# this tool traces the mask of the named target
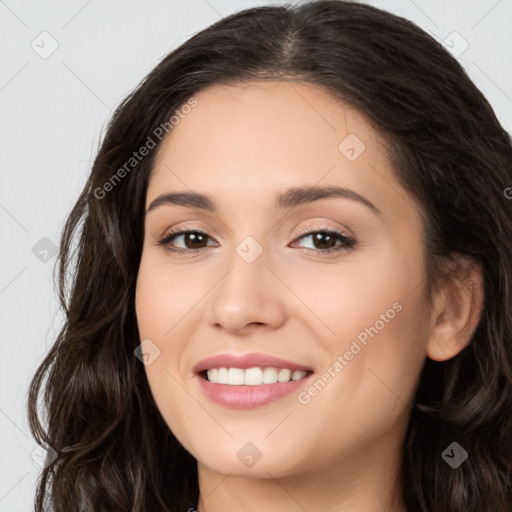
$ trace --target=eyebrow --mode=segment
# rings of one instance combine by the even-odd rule
[[[291,208],[323,199],[335,197],[349,199],[360,203],[366,206],[376,214],[381,216],[381,211],[369,200],[352,190],[345,188],[330,186],[325,187],[307,186],[299,186],[290,188],[276,197],[275,206],[279,209]],[[218,211],[216,204],[209,196],[196,192],[174,192],[160,195],[152,201],[146,212],[147,213],[162,205],[177,205],[192,208],[196,208],[215,213]]]

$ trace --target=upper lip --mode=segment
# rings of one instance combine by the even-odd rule
[[[310,367],[270,355],[259,353],[252,353],[241,355],[225,353],[212,356],[202,360],[193,367],[194,373],[199,373],[209,369],[224,367],[245,369],[255,367],[266,367],[283,368],[293,370],[313,371]]]

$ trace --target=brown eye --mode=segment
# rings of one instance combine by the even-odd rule
[[[207,242],[210,237],[205,233],[195,230],[180,229],[178,230],[172,231],[164,236],[158,243],[167,250],[178,253],[190,252],[193,253],[207,247]],[[176,247],[179,243],[182,247]]]
[[[313,247],[305,247],[308,249],[321,253],[329,253],[351,248],[356,244],[355,239],[346,235],[340,231],[330,228],[318,228],[315,230],[308,228],[299,233],[297,240],[301,240],[311,238],[313,242]]]
[[[316,233],[312,235],[313,243],[317,249],[329,249],[335,246],[337,241],[337,237],[331,234],[323,232],[319,232],[321,233]]]
[[[313,242],[313,247],[304,247],[307,249],[322,254],[330,253],[348,249],[353,247],[356,243],[355,239],[346,235],[342,232],[331,228],[317,228],[317,230],[306,229],[300,232],[296,241],[311,238]],[[201,250],[209,247],[208,243],[208,239],[213,240],[206,233],[188,228],[182,228],[166,234],[158,243],[167,250],[176,253],[189,253],[190,255],[199,254]]]
[[[168,241],[168,243],[173,240],[179,237],[183,237],[183,241],[186,247],[190,249],[197,249],[205,246],[205,243],[207,239],[207,235],[201,233],[195,232],[184,232],[186,233],[172,235]]]

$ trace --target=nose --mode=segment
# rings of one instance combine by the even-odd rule
[[[231,334],[243,335],[251,333],[256,329],[271,330],[279,328],[285,321],[286,317],[285,299],[286,287],[282,284],[265,251],[252,261],[234,250],[228,264],[229,268],[209,294],[209,305],[207,314],[208,324],[216,328],[221,328]]]

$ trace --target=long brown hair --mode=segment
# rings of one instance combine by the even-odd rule
[[[368,5],[339,1],[321,1],[292,6],[250,8],[227,17],[200,32],[170,53],[116,109],[105,133],[86,184],[68,218],[61,238],[58,265],[58,294],[66,318],[60,334],[31,381],[27,406],[31,431],[38,443],[51,445],[58,456],[42,471],[35,500],[37,512],[42,512],[47,502],[55,512],[84,511],[184,511],[198,503],[197,463],[181,445],[164,422],[151,395],[143,366],[133,353],[140,342],[134,307],[135,286],[144,235],[144,207],[148,178],[161,140],[152,136],[155,146],[144,158],[125,167],[134,153],[198,91],[213,84],[259,79],[303,80],[321,86],[367,115],[385,135],[398,180],[415,197],[425,213],[425,247],[428,289],[433,291],[441,277],[439,261],[457,253],[480,262],[484,270],[485,299],[481,319],[468,347],[447,362],[426,360],[406,436],[401,477],[408,512],[460,512],[511,511],[512,417],[512,202],[505,192],[512,184],[512,143],[486,99],[451,55],[440,44],[410,21]],[[467,450],[469,458],[454,470],[440,455],[454,440]],[[37,411],[38,396],[42,394],[44,412]]]

